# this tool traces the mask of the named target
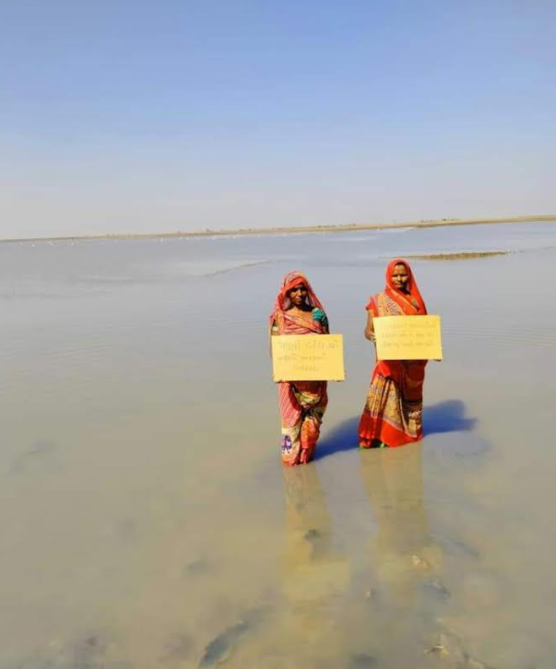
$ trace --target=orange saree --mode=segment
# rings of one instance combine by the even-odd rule
[[[377,361],[373,371],[366,401],[359,425],[359,444],[363,449],[383,445],[395,447],[418,441],[423,437],[422,421],[423,399],[423,389],[426,361],[407,361]],[[386,272],[386,286],[384,292],[372,295],[366,308],[373,316],[426,315],[427,311],[410,267],[406,260],[396,259],[389,263]],[[408,294],[395,288],[391,278],[394,267],[403,263],[409,275]]]

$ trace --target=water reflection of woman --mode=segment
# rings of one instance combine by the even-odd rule
[[[439,622],[439,607],[443,607],[450,594],[441,581],[443,552],[431,535],[426,516],[423,497],[422,444],[416,444],[407,449],[388,449],[360,452],[361,473],[376,524],[370,548],[370,566],[373,576],[372,588],[366,592],[368,624],[379,630],[380,653],[398,667],[425,666],[432,656],[444,657],[450,655],[443,644]],[[460,664],[455,655],[447,658],[451,666],[473,666],[465,662]],[[431,651],[429,639],[434,643]]]
[[[279,382],[279,403],[281,418],[281,451],[283,464],[291,466],[311,462],[316,446],[324,413],[328,402],[326,381]],[[271,335],[329,334],[327,318],[323,308],[306,277],[301,273],[296,271],[288,274],[284,279],[270,318]]]
[[[423,388],[426,361],[402,361],[376,361],[366,402],[359,426],[359,444],[361,448],[399,446],[420,440],[423,436],[422,424]],[[386,271],[386,286],[384,292],[372,296],[367,306],[368,318],[365,333],[367,339],[375,341],[373,319],[379,316],[418,315],[426,315],[427,311],[411,269],[406,260],[396,259],[388,264]]]
[[[375,555],[373,561],[377,568],[380,581],[389,586],[393,594],[407,596],[416,578],[423,576],[430,578],[439,569],[440,553],[431,540],[423,502],[422,449],[420,443],[411,448],[393,451],[381,450],[371,454],[361,453],[361,473],[377,526],[373,544]]]
[[[315,465],[301,468],[284,468],[285,508],[285,541],[283,561],[283,589],[288,605],[289,620],[288,645],[296,650],[296,662],[293,666],[314,666],[314,661],[322,655],[321,661],[329,660],[341,647],[337,623],[333,613],[338,602],[345,592],[349,581],[349,564],[333,547],[332,527],[325,496]]]
[[[284,564],[287,571],[298,571],[306,566],[326,559],[330,551],[331,539],[331,523],[324,493],[316,468],[313,464],[311,467],[294,470],[284,469],[285,507],[286,548]]]

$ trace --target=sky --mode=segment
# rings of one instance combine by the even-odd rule
[[[411,221],[428,219],[556,213],[555,163],[556,149],[556,1],[543,0],[0,0],[0,238],[91,234],[150,233],[260,227]]]

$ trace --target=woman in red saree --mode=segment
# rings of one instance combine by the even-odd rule
[[[423,386],[426,361],[377,361],[373,372],[366,402],[359,426],[359,444],[361,448],[382,447],[395,447],[418,441],[423,438],[422,421],[423,397]],[[369,340],[374,341],[373,318],[379,316],[414,315],[426,315],[427,311],[411,269],[406,260],[396,259],[389,263],[386,272],[386,286],[384,292],[372,296],[367,306],[368,318],[365,335]]]
[[[281,418],[281,452],[283,464],[291,466],[308,463],[312,460],[327,402],[327,381],[279,382],[279,403]],[[305,275],[296,271],[288,274],[284,279],[270,318],[270,335],[329,334],[328,321],[322,306]]]

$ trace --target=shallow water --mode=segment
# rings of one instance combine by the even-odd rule
[[[556,599],[553,558],[556,549],[553,429],[556,348],[554,264],[556,260],[556,225],[527,224],[272,237],[0,244],[2,446],[0,450],[1,504],[0,669],[147,669],[207,666],[268,669],[461,666],[544,669],[554,666],[553,618]],[[403,254],[510,249],[506,256],[461,261],[412,263],[430,312],[443,315],[445,361],[429,364],[425,388],[425,440],[417,447],[362,453],[356,450],[356,427],[372,367],[372,350],[362,336],[368,295],[381,289],[386,259]],[[304,269],[328,311],[333,331],[345,334],[347,382],[329,386],[330,401],[315,464],[284,472],[279,463],[276,389],[270,380],[266,320],[283,273]]]

